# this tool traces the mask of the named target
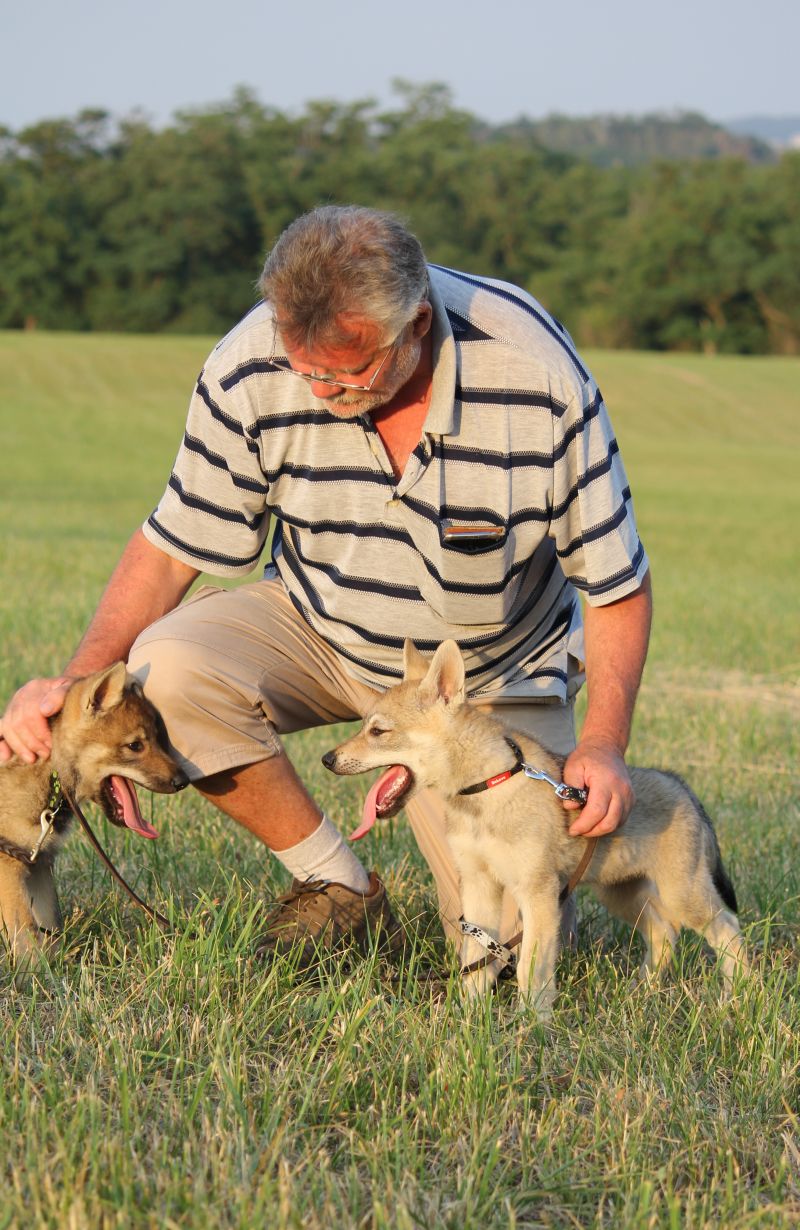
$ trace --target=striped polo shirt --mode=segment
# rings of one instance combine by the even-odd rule
[[[578,590],[590,604],[607,604],[639,588],[648,564],[636,530],[626,476],[601,395],[564,329],[528,294],[508,284],[431,265],[434,375],[430,405],[421,437],[398,481],[370,417],[335,418],[302,380],[272,365],[274,324],[269,304],[259,303],[215,348],[200,375],[189,409],[186,431],[164,496],[143,529],[150,542],[191,566],[223,577],[248,574],[262,554],[272,519],[274,531],[267,575],[278,574],[302,618],[337,651],[350,673],[372,686],[387,687],[402,677],[402,646],[407,636],[426,654],[452,636],[465,652],[469,694],[494,699],[565,697],[569,655],[582,661],[583,647]]]

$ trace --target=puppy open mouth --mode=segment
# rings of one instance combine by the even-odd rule
[[[104,778],[101,788],[100,804],[109,820],[119,826],[125,826],[142,836],[151,839],[158,838],[158,833],[149,822],[145,820],[141,812],[134,784],[127,778],[117,775]]]
[[[350,840],[358,840],[366,834],[378,818],[386,818],[394,815],[400,810],[415,784],[413,775],[407,767],[402,765],[394,765],[387,770],[375,781],[366,798],[363,810],[361,823],[350,836]]]

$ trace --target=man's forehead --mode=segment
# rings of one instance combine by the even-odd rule
[[[286,344],[295,348],[302,346],[331,349],[344,347],[361,348],[381,343],[384,327],[375,321],[361,315],[347,313],[339,315],[333,319],[328,327],[320,327],[311,331],[312,339],[310,344],[303,329],[277,314],[274,319],[277,331]]]
[[[384,330],[380,324],[366,317],[354,314],[343,314],[336,318],[336,328],[344,342],[355,347],[375,346],[381,343]]]
[[[283,334],[285,348],[293,358],[321,369],[335,370],[343,374],[349,369],[360,372],[383,346],[382,329],[373,321],[369,321],[364,318],[349,318],[346,322],[339,318],[340,336],[327,339],[315,339],[311,344],[300,339],[295,341]]]

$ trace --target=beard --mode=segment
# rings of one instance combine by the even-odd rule
[[[379,382],[382,387],[365,392],[355,392],[347,389],[343,393],[321,399],[330,413],[337,417],[346,418],[354,418],[380,408],[390,402],[415,373],[422,353],[422,342],[415,340],[398,349],[390,370]]]

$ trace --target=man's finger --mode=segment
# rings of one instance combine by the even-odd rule
[[[611,805],[613,797],[611,792],[596,786],[590,791],[589,800],[580,813],[571,823],[569,827],[569,834],[575,836],[585,836],[593,832],[605,818]]]
[[[70,680],[59,683],[44,695],[40,703],[39,708],[42,715],[49,718],[53,716],[62,709],[66,695],[70,685]]]
[[[4,742],[10,750],[26,763],[33,763],[39,758],[45,759],[49,757],[51,749],[49,738],[45,739],[35,731],[24,728],[20,730],[4,732],[2,736]],[[46,733],[49,737],[49,729]]]
[[[624,823],[625,811],[622,800],[619,796],[613,795],[609,797],[607,806],[601,810],[599,815],[595,812],[588,815],[588,804],[582,816],[578,818],[570,825],[569,832],[572,836],[594,837],[605,836],[615,831]]]
[[[35,711],[23,720],[13,721],[7,717],[0,724],[0,736],[10,750],[26,763],[32,763],[39,758],[45,759],[49,757],[52,743],[50,728],[46,717]]]

